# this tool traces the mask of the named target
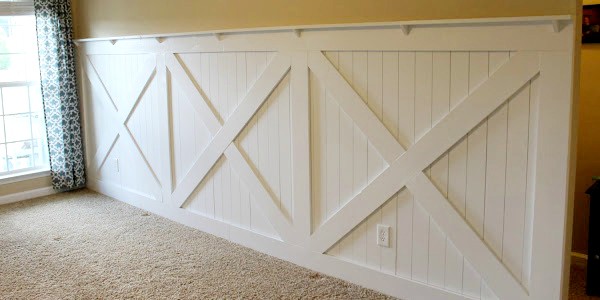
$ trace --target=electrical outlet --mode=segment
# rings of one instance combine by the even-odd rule
[[[377,245],[384,247],[390,247],[390,226],[379,224],[377,226]]]
[[[119,168],[119,160],[120,159],[116,158],[114,159],[113,160],[113,169],[115,173],[119,173],[120,169]]]

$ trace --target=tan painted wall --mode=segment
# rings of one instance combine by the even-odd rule
[[[198,31],[220,29],[318,24],[412,20],[467,18],[575,14],[574,0],[434,0],[251,0],[168,0],[71,0],[73,6],[76,37],[81,38]]]
[[[581,55],[580,96],[580,113],[578,139],[578,148],[577,171],[575,190],[575,202],[573,232],[573,251],[583,253],[587,253],[587,240],[589,217],[589,199],[585,192],[588,186],[592,184],[591,176],[600,176],[600,84],[598,80],[600,79],[600,45],[596,44],[587,44],[582,46]]]
[[[577,154],[573,220],[572,252],[587,253],[589,214],[589,199],[585,192],[588,186],[592,184],[591,176],[600,176],[600,85],[597,80],[600,76],[600,44],[586,44],[581,46],[580,69],[579,115],[577,141]],[[600,4],[600,0],[584,0],[582,4]]]

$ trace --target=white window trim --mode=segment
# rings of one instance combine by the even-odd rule
[[[48,167],[44,168],[38,168],[22,171],[12,174],[8,174],[0,177],[0,185],[15,183],[28,180],[50,176],[50,171]]]
[[[0,16],[7,16],[30,15],[34,15],[34,8],[33,1],[0,1]]]

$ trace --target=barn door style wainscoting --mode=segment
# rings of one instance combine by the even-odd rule
[[[490,20],[407,23],[349,25],[345,27],[296,29],[288,28],[79,41],[79,47],[88,171],[90,188],[171,219],[289,261],[404,299],[560,299],[562,292],[567,216],[567,198],[571,113],[573,30],[569,17]],[[378,246],[377,225],[389,226],[389,247]]]

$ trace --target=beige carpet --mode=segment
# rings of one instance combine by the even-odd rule
[[[382,299],[386,296],[364,288],[314,272],[159,217],[91,191],[85,190],[76,192],[51,196],[18,203],[0,206],[0,299],[200,299],[229,298],[264,299]]]

